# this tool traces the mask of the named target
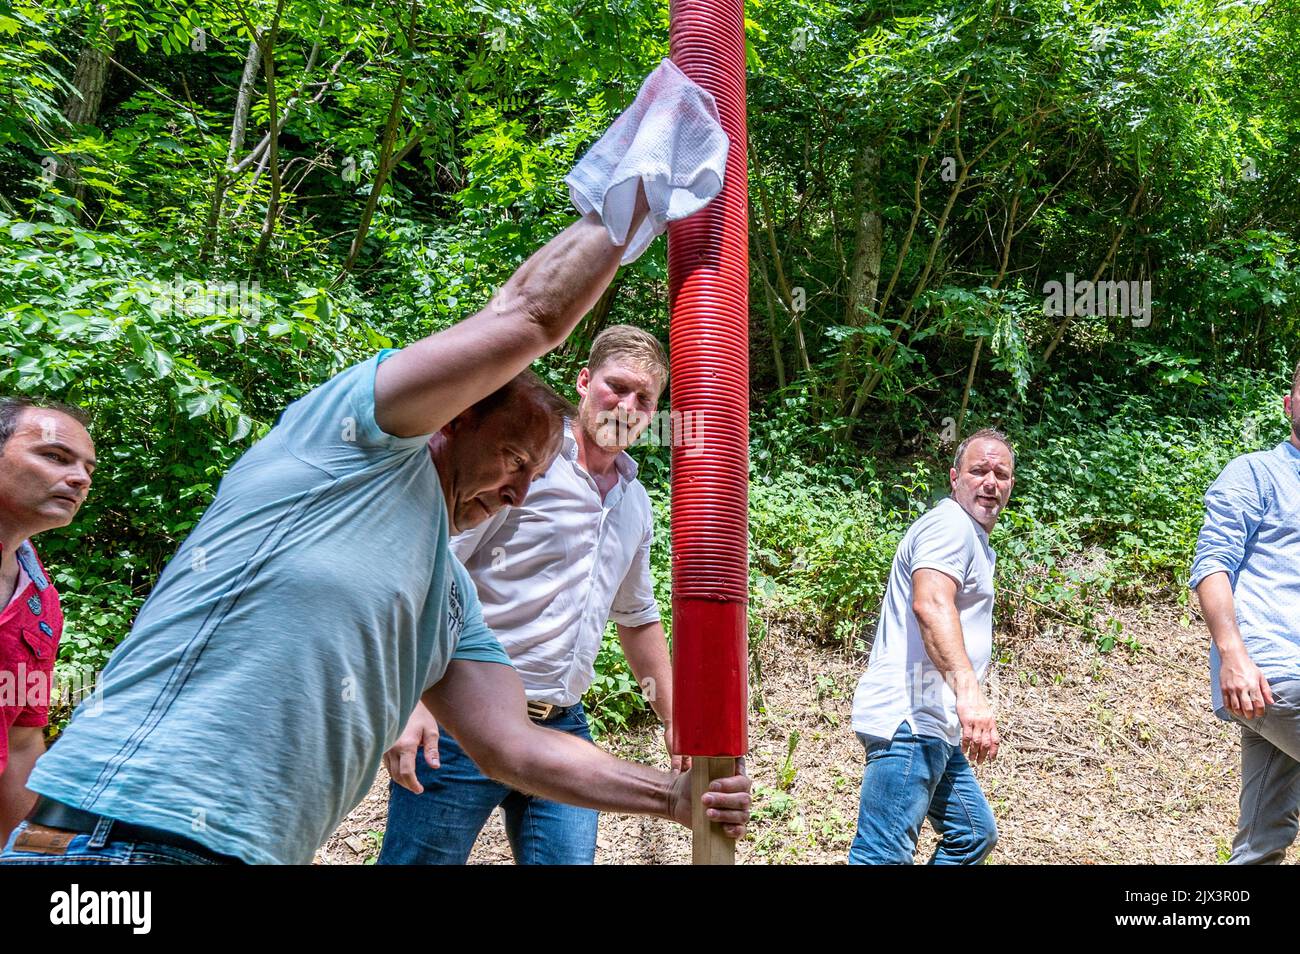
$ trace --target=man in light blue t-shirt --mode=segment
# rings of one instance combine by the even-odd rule
[[[161,575],[133,628],[104,671],[101,689],[37,765],[28,786],[42,797],[0,855],[4,863],[159,862],[306,863],[366,790],[417,701],[422,700],[485,773],[514,788],[601,810],[659,815],[690,824],[689,778],[614,759],[584,740],[536,726],[528,719],[521,681],[483,620],[474,586],[448,549],[448,535],[476,525],[503,506],[517,505],[557,453],[565,404],[523,371],[531,361],[561,343],[608,286],[623,254],[594,213],[573,224],[525,262],[481,313],[397,352],[385,352],[346,370],[288,407],[276,426],[229,470],[208,510]],[[748,819],[749,779],[739,776],[717,781],[703,797],[710,818],[739,838]],[[647,212],[642,190],[632,230]],[[312,758],[293,754],[307,742]]]

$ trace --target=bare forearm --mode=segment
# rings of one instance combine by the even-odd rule
[[[518,790],[534,793],[555,800],[607,811],[653,815],[689,824],[691,816],[689,775],[670,776],[643,765],[620,761],[575,736],[534,725],[525,715],[524,687],[512,667],[489,662],[452,660],[442,678],[422,695],[433,716],[452,734],[484,773]],[[748,778],[737,776],[713,781],[701,798],[711,820],[717,820],[731,837],[743,837],[750,803]]]
[[[645,697],[660,720],[666,724],[671,723],[673,714],[672,673],[666,638],[662,624],[657,621],[643,626],[633,627],[618,625],[617,629],[624,654],[635,678],[641,687]]]
[[[563,732],[531,726],[517,744],[502,748],[483,768],[486,774],[514,789],[556,801],[612,812],[672,817],[670,797],[671,776],[644,765],[619,760],[586,741]]]
[[[915,609],[923,643],[930,659],[959,696],[965,693],[978,689],[978,682],[972,665],[966,652],[959,615],[954,604],[939,604],[929,603]]]
[[[1219,684],[1224,706],[1228,711],[1248,719],[1260,717],[1275,700],[1267,678],[1252,659],[1244,644],[1237,621],[1230,578],[1226,572],[1219,572],[1205,578],[1196,588],[1212,639],[1220,655]]]
[[[548,350],[564,341],[582,315],[593,307],[617,271],[623,248],[611,244],[606,230],[597,215],[591,214],[575,222],[530,257],[499,290],[489,307],[496,312],[527,314],[537,326]]]
[[[26,740],[17,747],[10,750],[5,771],[0,776],[0,845],[6,840],[13,829],[28,813],[35,804],[36,795],[25,787],[35,762],[44,751],[44,745],[38,734],[37,741]]]
[[[1197,587],[1197,592],[1205,619],[1213,641],[1221,656],[1225,658],[1245,653],[1244,643],[1237,623],[1234,598],[1230,578],[1226,572],[1219,572],[1206,577]]]
[[[581,317],[593,307],[609,285],[620,263],[625,247],[612,245],[606,228],[594,212],[570,226],[526,261],[499,291],[489,307],[499,312],[528,314],[547,339],[547,350],[563,342]],[[648,204],[643,190],[638,190],[628,235],[634,234],[648,212]]]
[[[670,791],[671,777],[647,766],[618,760],[586,741],[566,733],[537,726],[527,718],[523,686],[513,668],[490,663],[453,661],[442,680],[424,692],[422,700],[444,729],[452,734],[483,773],[513,788],[563,802],[610,811],[671,816]]]
[[[504,385],[536,359],[564,341],[583,314],[595,304],[617,270],[623,249],[612,244],[598,216],[590,215],[574,223],[531,256],[501,288],[485,308],[470,318],[405,348],[379,366],[375,379],[376,421],[385,432],[401,437],[433,433],[469,406]]]

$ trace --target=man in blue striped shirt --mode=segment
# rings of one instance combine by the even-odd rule
[[[1231,461],[1205,495],[1206,515],[1198,540],[1189,586],[1196,589],[1213,641],[1210,656],[1212,698],[1216,716],[1238,722],[1242,728],[1242,777],[1239,823],[1229,863],[1281,863],[1300,826],[1300,369],[1298,365],[1284,407],[1293,427],[1289,440],[1270,450],[1243,455]]]

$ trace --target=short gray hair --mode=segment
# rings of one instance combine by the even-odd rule
[[[565,419],[574,415],[575,409],[571,403],[556,392],[534,372],[526,369],[520,372],[499,388],[469,407],[480,419],[519,400],[532,403],[552,420],[556,427],[561,427]]]
[[[1013,471],[1016,467],[1017,457],[1015,449],[1005,433],[993,428],[983,428],[973,433],[960,443],[956,451],[952,465],[954,470],[961,471],[961,462],[969,445],[978,440],[988,439],[997,441],[1006,446],[1011,455]]]

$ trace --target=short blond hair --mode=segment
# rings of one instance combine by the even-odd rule
[[[669,371],[667,355],[662,345],[654,336],[639,328],[625,324],[608,326],[597,335],[592,344],[587,364],[588,370],[593,374],[609,360],[620,359],[655,376],[658,380],[661,388],[667,383]]]

